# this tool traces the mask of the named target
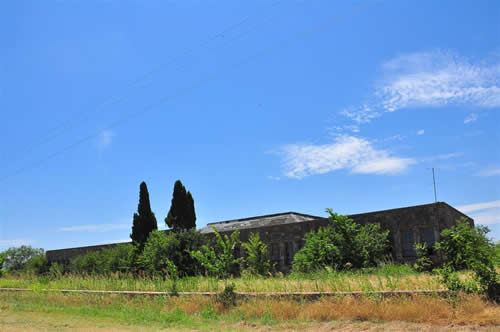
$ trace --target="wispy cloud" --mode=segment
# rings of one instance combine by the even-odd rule
[[[344,109],[340,112],[357,123],[366,123],[386,112],[392,112],[407,108],[424,108],[441,107],[451,105],[465,105],[478,108],[492,108],[500,106],[500,64],[497,60],[493,63],[477,61],[449,52],[436,51],[408,54],[399,56],[383,64],[383,76],[379,81],[373,93],[369,98],[370,102]]]
[[[476,121],[479,117],[479,115],[475,113],[472,113],[468,115],[464,120],[464,124],[468,124]]]
[[[464,213],[468,213],[474,220],[476,224],[488,225],[500,223],[500,200],[494,200],[496,201],[491,201],[460,206],[457,207],[458,210]]]
[[[315,174],[324,174],[333,171],[345,169],[352,173],[371,174],[395,174],[403,172],[415,161],[410,158],[393,157],[389,151],[376,149],[371,142],[363,138],[346,135],[341,135],[336,137],[334,142],[330,144],[317,145],[311,144],[291,144],[283,147],[285,174],[288,177],[300,179]]]
[[[488,169],[482,170],[475,174],[477,176],[493,176],[500,175],[500,168],[490,168]]]
[[[424,162],[429,162],[441,160],[446,160],[463,156],[463,153],[461,152],[455,152],[451,153],[443,154],[427,157],[423,158],[419,161]]]
[[[72,226],[59,228],[58,231],[61,232],[77,232],[75,231],[82,232],[106,232],[110,231],[127,229],[131,228],[131,224],[130,223],[126,224],[122,224],[92,224]]]
[[[417,131],[417,135],[424,135],[425,134],[425,130],[423,129]]]
[[[470,212],[488,209],[495,208],[500,208],[500,200],[496,200],[494,201],[493,201],[464,205],[456,207],[458,210],[464,213],[468,213]]]

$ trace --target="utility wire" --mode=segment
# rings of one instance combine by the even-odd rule
[[[32,143],[28,144],[25,148],[18,150],[17,155],[23,155],[34,150],[34,149],[51,141],[76,125],[81,124],[83,120],[89,119],[90,115],[101,111],[104,107],[114,105],[126,100],[130,97],[133,88],[141,87],[144,88],[154,83],[151,81],[142,86],[141,85],[146,80],[165,67],[172,64],[178,63],[184,58],[194,53],[197,47],[190,47],[182,53],[166,62],[153,67],[151,70],[138,76],[138,77],[126,84],[126,91],[120,95],[114,95],[107,98],[101,103],[91,110],[84,110],[72,116],[72,118],[66,120],[48,130],[46,134],[38,138]],[[225,38],[223,43],[219,44],[215,47],[209,48],[211,42],[215,40],[220,39],[230,32],[249,22],[255,17],[260,16],[261,13],[276,7],[284,1],[280,0],[272,3],[272,4],[261,9],[255,14],[247,16],[242,20],[229,26],[201,43],[199,47],[207,48],[210,50],[215,50],[221,46],[227,46],[230,42],[238,39],[250,32],[261,24],[255,25],[250,29],[242,33],[231,39]],[[16,155],[9,157],[9,161],[16,160]],[[267,18],[264,22],[268,21],[277,15],[275,15]],[[182,69],[181,64],[176,68]],[[299,2],[295,4],[301,4],[304,2]]]
[[[307,31],[303,32],[301,36],[297,38],[284,40],[277,44],[242,60],[231,66],[233,70],[271,51],[279,50],[286,47],[293,41],[303,39],[313,33],[321,31],[334,24],[341,22],[347,18],[350,10],[363,9],[368,5],[368,0],[362,0],[352,6],[342,14],[333,15],[328,19],[326,23],[319,24]],[[127,121],[140,115],[151,111],[156,107],[165,103],[170,100],[183,95],[210,81],[214,80],[218,75],[215,73],[199,81],[187,88],[181,90],[173,95],[166,96],[136,112],[130,113],[108,125],[105,129],[106,130],[116,127]],[[88,135],[61,149],[29,165],[18,169],[10,174],[0,178],[0,183],[2,183],[11,177],[17,175],[42,164],[46,161],[54,158],[86,142],[99,135],[102,131],[98,131]]]

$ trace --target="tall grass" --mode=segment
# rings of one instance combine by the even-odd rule
[[[429,273],[419,273],[406,265],[387,265],[377,268],[348,271],[325,270],[313,273],[295,273],[285,276],[277,274],[271,277],[253,276],[246,275],[232,280],[236,287],[236,291],[245,292],[326,292],[349,291],[377,291],[400,290],[438,290],[443,288],[437,276]],[[19,276],[7,275],[0,279],[0,287],[11,287],[38,289],[68,289],[101,290],[161,291],[171,291],[173,287],[173,281],[159,277],[143,277],[117,273],[105,276],[101,275],[84,275],[68,274],[53,280],[28,274]],[[196,277],[185,277],[177,280],[176,289],[180,292],[219,292],[224,288],[225,282],[214,278],[198,276]]]
[[[0,293],[1,310],[24,312],[34,315],[38,312],[45,314],[53,312],[69,315],[111,318],[115,321],[138,324],[162,324],[170,326],[178,324],[191,327],[199,326],[205,322],[224,321],[259,321],[265,324],[270,322],[301,321],[360,320],[383,321],[399,321],[436,324],[467,324],[496,325],[500,324],[500,306],[482,300],[478,295],[463,295],[451,301],[438,297],[427,296],[395,297],[382,299],[370,298],[339,297],[310,302],[306,301],[301,302],[286,300],[258,299],[240,300],[235,307],[226,307],[207,297],[129,297],[117,295],[110,296],[50,293]]]

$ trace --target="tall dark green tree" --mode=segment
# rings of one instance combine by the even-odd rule
[[[174,185],[173,196],[171,202],[171,206],[167,216],[165,219],[165,223],[174,231],[182,231],[192,229],[196,227],[196,218],[193,198],[190,192],[185,190],[186,189],[180,180],[177,180]]]
[[[157,230],[157,221],[154,214],[151,209],[149,195],[146,183],[142,182],[140,185],[140,191],[138,208],[137,213],[134,213],[133,220],[132,232],[130,235],[130,237],[135,244],[142,246],[146,241],[149,235],[153,230]]]

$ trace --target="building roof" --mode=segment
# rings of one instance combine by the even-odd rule
[[[237,219],[218,222],[208,223],[205,227],[201,229],[201,233],[213,233],[213,226],[219,232],[233,231],[237,229],[242,229],[262,227],[303,222],[321,218],[322,217],[293,212],[286,212],[284,213],[272,214],[247,218]]]

